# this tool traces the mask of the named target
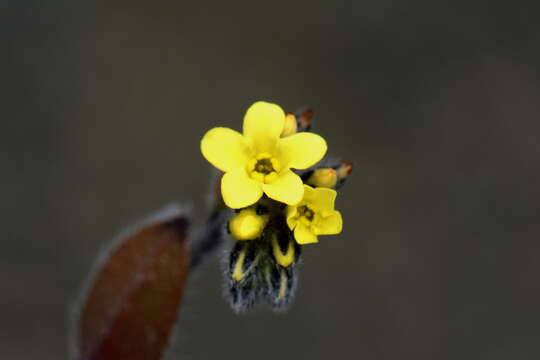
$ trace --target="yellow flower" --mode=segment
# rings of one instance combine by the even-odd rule
[[[294,237],[299,244],[318,243],[317,235],[324,235],[339,234],[342,230],[342,218],[339,211],[334,210],[335,199],[337,194],[335,190],[324,188],[313,188],[304,184],[305,191],[303,200],[298,204],[294,206],[288,206],[286,211],[287,217],[287,223],[290,229],[294,231]]]
[[[305,169],[315,164],[325,155],[327,148],[326,141],[316,134],[304,132],[281,138],[285,123],[285,112],[277,105],[264,102],[256,102],[248,110],[244,118],[243,135],[231,129],[220,127],[212,129],[206,133],[201,142],[201,150],[204,157],[212,164],[225,173],[222,179],[221,188],[223,199],[226,205],[234,209],[243,208],[254,204],[262,197],[263,193],[275,200],[290,205],[296,204],[303,198],[304,192],[302,180],[291,169]]]

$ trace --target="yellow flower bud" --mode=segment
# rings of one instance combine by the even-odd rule
[[[236,240],[252,240],[258,238],[262,233],[268,221],[268,215],[257,215],[255,207],[248,207],[250,208],[243,209],[232,218],[229,223],[229,231]]]
[[[334,188],[336,185],[338,180],[338,176],[335,169],[329,168],[321,168],[314,171],[312,175],[307,179],[307,184],[317,187]]]
[[[297,122],[296,118],[294,114],[288,113],[285,118],[285,122],[283,130],[280,137],[284,137],[289,136],[296,133],[297,131]]]

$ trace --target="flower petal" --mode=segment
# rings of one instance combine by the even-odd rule
[[[322,137],[313,133],[306,132],[302,132],[280,139],[278,143],[279,155],[279,160],[283,162],[283,165],[289,167],[297,169],[306,169],[320,161],[323,158],[327,151],[327,143]]]
[[[262,185],[265,194],[269,197],[277,201],[282,202],[288,205],[295,205],[302,200],[304,193],[304,187],[301,178],[289,169],[279,174],[279,177],[272,183]]]
[[[317,236],[311,232],[309,228],[303,224],[299,223],[298,224],[295,228],[294,232],[294,236],[298,244],[302,244],[317,243],[318,241]]]
[[[313,231],[318,235],[330,235],[337,234],[341,233],[343,224],[342,219],[341,213],[338,211],[334,211],[328,216],[320,219],[317,223],[312,226]]]
[[[297,216],[297,207],[295,206],[288,206],[286,209],[286,221],[290,229],[293,230],[295,227],[298,221]]]
[[[221,189],[224,202],[229,207],[235,209],[243,208],[251,205],[257,202],[262,196],[263,192],[259,183],[249,178],[244,168],[238,168],[226,173],[223,177],[221,183]]]
[[[250,139],[253,149],[258,153],[266,153],[273,154],[278,140],[283,130],[285,122],[285,114],[281,108],[277,105],[261,101],[255,103],[248,109],[244,118],[243,128],[243,132],[246,137]]]
[[[249,149],[244,138],[240,133],[228,128],[220,127],[209,130],[203,137],[200,145],[203,156],[213,165],[224,172],[232,170],[239,167],[245,166],[248,160]]]
[[[304,183],[304,201],[311,203],[312,203],[315,201],[317,194],[316,189],[308,185],[305,185]]]
[[[337,191],[327,188],[314,188],[314,194],[309,194],[313,197],[309,200],[315,208],[322,212],[334,210],[336,195],[337,197]]]

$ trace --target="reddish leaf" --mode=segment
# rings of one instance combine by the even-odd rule
[[[169,211],[166,217],[154,221],[128,236],[119,239],[119,243],[106,258],[96,274],[83,302],[78,325],[78,340],[77,359],[84,360],[128,359],[132,360],[143,359],[147,360],[160,359],[169,340],[177,315],[189,269],[189,243],[187,239],[188,219],[176,209],[172,215]]]

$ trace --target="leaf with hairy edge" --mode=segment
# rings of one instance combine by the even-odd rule
[[[78,320],[76,358],[80,360],[105,360],[142,359],[149,360],[160,359],[168,343],[176,319],[190,265],[190,249],[187,237],[188,219],[177,207],[170,207],[157,214],[143,226],[129,235],[120,237],[112,251],[103,259],[83,300]]]

